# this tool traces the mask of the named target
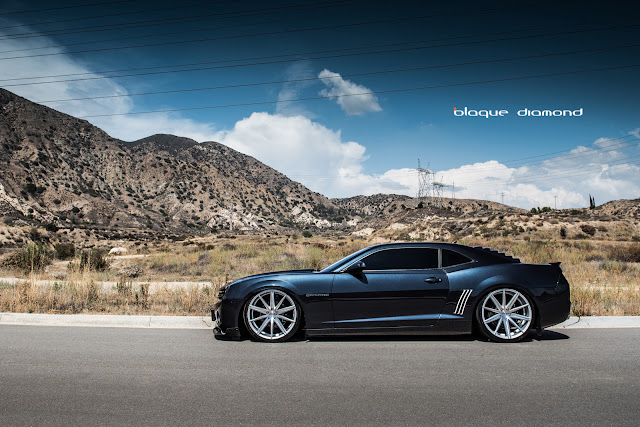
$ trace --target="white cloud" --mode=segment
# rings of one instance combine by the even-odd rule
[[[318,76],[327,87],[319,93],[323,96],[329,96],[336,97],[335,100],[346,113],[350,115],[361,115],[367,112],[375,112],[382,111],[377,98],[374,94],[370,94],[371,90],[348,80],[343,79],[339,73],[332,72],[325,68]],[[369,93],[364,95],[357,95],[355,94]]]

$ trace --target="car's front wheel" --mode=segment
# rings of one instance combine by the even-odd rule
[[[275,289],[267,289],[258,293],[249,300],[244,309],[244,319],[247,330],[254,339],[269,342],[278,342],[285,341],[292,337],[298,329],[301,322],[301,313],[298,305],[294,299],[286,292]]]
[[[477,307],[476,315],[480,331],[488,338],[493,341],[500,342],[516,342],[522,340],[529,332],[533,323],[533,313],[532,304],[527,296],[523,293],[517,290],[510,288],[501,288],[488,293],[483,297]]]

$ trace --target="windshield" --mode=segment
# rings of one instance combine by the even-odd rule
[[[349,255],[346,257],[332,264],[320,271],[322,273],[335,271],[337,268],[343,265],[348,263],[370,249],[372,247],[368,247]]]

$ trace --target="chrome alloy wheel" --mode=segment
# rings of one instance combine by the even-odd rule
[[[293,332],[297,325],[298,317],[298,310],[296,304],[291,297],[284,292],[277,290],[264,290],[253,297],[246,306],[245,318],[248,327],[254,336],[265,341],[274,341],[287,338]]]
[[[532,308],[527,297],[520,292],[513,289],[506,288],[496,290],[488,294],[483,300],[481,310],[481,320],[486,330],[496,338],[503,341],[510,341],[517,340],[529,331],[532,320]]]

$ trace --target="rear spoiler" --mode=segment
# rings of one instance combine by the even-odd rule
[[[550,266],[556,267],[559,271],[563,271],[562,270],[560,266],[561,262],[552,262],[548,264],[552,265]]]

